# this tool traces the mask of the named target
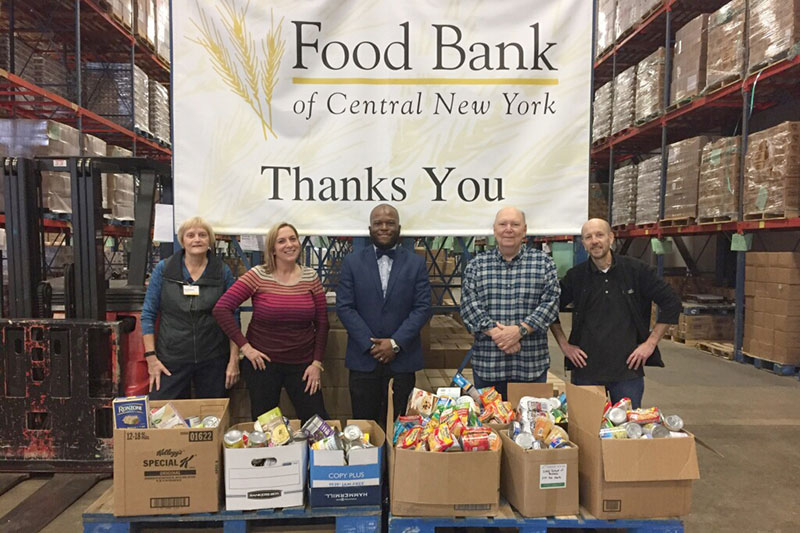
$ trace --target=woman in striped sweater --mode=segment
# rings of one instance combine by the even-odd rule
[[[328,325],[326,298],[318,276],[313,269],[297,263],[302,248],[297,231],[290,223],[283,222],[274,226],[267,235],[265,263],[253,268],[239,278],[217,302],[213,314],[224,332],[237,344],[247,360],[241,360],[241,372],[248,386],[253,419],[278,405],[282,386],[286,388],[289,397],[303,422],[315,414],[327,420],[321,389],[322,360],[327,342]],[[234,310],[248,298],[252,299],[253,314],[245,336],[234,319]]]

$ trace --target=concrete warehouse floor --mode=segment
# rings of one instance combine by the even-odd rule
[[[783,377],[745,365],[728,361],[670,341],[662,341],[661,346],[667,368],[647,370],[644,405],[656,405],[669,413],[678,413],[684,418],[687,428],[697,436],[701,479],[694,484],[692,513],[685,520],[686,532],[794,532],[800,530],[800,399],[800,383],[796,377]],[[82,532],[81,512],[110,486],[111,480],[100,483],[45,529],[45,533]],[[40,478],[23,482],[0,498],[0,517],[44,483]],[[563,377],[563,360],[557,347],[551,341],[552,371]]]

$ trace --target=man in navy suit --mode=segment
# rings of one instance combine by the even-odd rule
[[[398,245],[401,227],[397,210],[388,204],[380,204],[371,211],[369,231],[372,244],[345,257],[337,290],[336,310],[348,333],[346,365],[350,371],[349,386],[354,419],[370,419],[385,423],[389,380],[393,378],[394,412],[396,416],[405,413],[407,400],[415,384],[415,371],[424,368],[420,332],[431,316],[431,289],[424,258]]]

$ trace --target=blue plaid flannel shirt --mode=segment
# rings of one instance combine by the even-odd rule
[[[524,246],[511,261],[505,261],[497,249],[480,254],[467,265],[464,276],[460,309],[461,317],[468,330],[474,334],[472,365],[476,374],[486,381],[531,381],[549,368],[550,362],[547,340],[548,327],[558,318],[560,290],[555,264],[549,256],[538,250]],[[524,322],[532,327],[533,331],[521,340],[521,352],[510,355],[505,354],[484,331],[492,328],[499,322],[509,326]]]

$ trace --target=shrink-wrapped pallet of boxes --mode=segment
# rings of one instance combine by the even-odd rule
[[[709,143],[702,150],[700,174],[698,186],[698,222],[721,222],[734,220],[738,219],[738,179],[740,167],[741,136],[725,137]]]
[[[698,184],[702,149],[709,141],[708,137],[700,136],[673,143],[669,147],[666,183],[664,220],[693,219],[697,217],[698,194]]]
[[[134,176],[130,174],[115,174],[107,174],[109,193],[109,201],[111,212],[111,218],[118,220],[134,220],[134,207],[135,195]],[[119,146],[109,145],[107,148],[107,157],[132,157],[132,152]]]
[[[10,154],[17,157],[79,156],[79,131],[69,126],[53,121],[29,119],[0,119],[0,143],[7,145]],[[44,207],[58,213],[71,213],[71,197],[70,176],[68,172],[49,172],[42,172],[42,191]]]
[[[635,222],[637,225],[652,224],[658,221],[659,215],[661,188],[661,168],[662,158],[660,154],[643,160],[638,166],[636,200],[636,218]]]
[[[618,0],[617,5],[615,21],[615,40],[618,41],[623,37],[633,28],[638,24],[661,3],[661,0]]]
[[[771,128],[749,135],[745,164],[744,214],[746,219],[754,219],[785,216],[797,216],[800,212],[800,122],[785,122]]]
[[[15,36],[14,43],[14,68],[12,72],[11,65],[11,40],[8,32],[1,32],[0,37],[0,68],[11,72],[55,94],[65,98],[74,98],[69,81],[69,73],[63,58],[56,53],[39,51],[20,38]],[[56,47],[52,43],[52,34],[27,34],[34,42],[38,42],[41,49],[48,50]],[[14,96],[18,101],[28,101],[30,96]]]
[[[775,362],[793,365],[800,365],[800,351],[796,348],[800,342],[800,307],[796,304],[800,296],[800,254],[789,252],[747,252],[746,257],[745,278],[745,316],[743,349],[748,355]]]
[[[161,84],[153,80],[149,80],[149,129],[157,140],[167,143],[170,142],[170,123],[169,94],[168,90]]]
[[[616,6],[616,0],[597,0],[597,15],[596,38],[596,57],[598,57],[608,50],[613,45],[614,41]]]
[[[113,121],[128,129],[149,132],[149,80],[143,70],[136,66],[131,67],[131,63],[102,63],[90,62],[85,64],[83,88],[84,96],[84,106],[92,111]]]
[[[753,72],[785,57],[792,57],[797,55],[800,44],[800,0],[749,0],[748,42],[749,50],[748,72]]]
[[[92,157],[105,157],[107,152],[107,143],[101,139],[95,136],[87,134],[81,134],[81,140],[82,146],[81,155]],[[110,204],[108,184],[108,174],[101,174],[102,206],[104,210],[110,209]]]
[[[636,214],[637,174],[637,165],[632,164],[616,169],[614,173],[613,186],[612,215],[612,226],[616,227],[623,226],[634,223]]]
[[[708,24],[708,14],[701,14],[683,26],[676,34],[673,59],[672,80],[670,94],[670,100],[671,104],[680,103],[692,99],[706,86],[706,79]]]
[[[155,49],[158,56],[168,64],[170,61],[171,48],[170,31],[170,0],[155,0]]]
[[[156,7],[155,0],[134,0],[134,18],[135,24],[134,31],[135,35],[141,39],[144,43],[154,50],[156,46]]]
[[[607,219],[608,215],[608,183],[589,183],[589,199],[588,218],[598,218]]]
[[[661,115],[663,111],[663,100],[665,80],[665,47],[660,47],[637,65],[635,99],[635,123],[643,123]]]
[[[614,82],[610,81],[605,84],[595,91],[595,95],[593,107],[592,142],[597,143],[609,137],[611,133]]]
[[[708,21],[707,61],[706,76],[706,90],[718,88],[741,77],[744,71],[745,47],[746,0],[733,0],[710,15]]]
[[[133,0],[110,0],[112,15],[123,24],[126,28],[131,29],[133,28]]]
[[[612,117],[611,134],[613,135],[634,125],[635,109],[636,69],[636,64],[616,76],[614,83]]]

